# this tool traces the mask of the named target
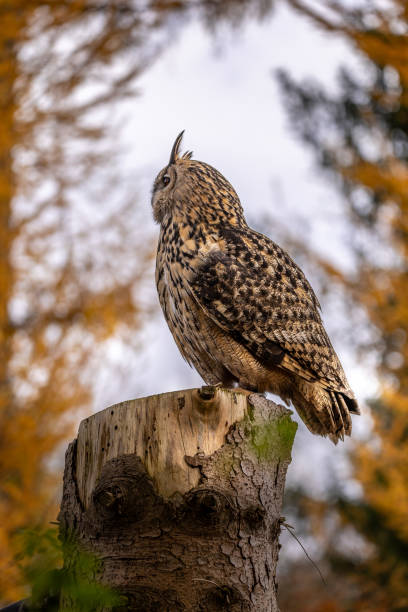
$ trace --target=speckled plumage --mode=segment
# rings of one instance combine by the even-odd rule
[[[329,435],[334,442],[351,433],[350,412],[359,413],[357,404],[340,363],[321,321],[318,300],[302,271],[284,250],[268,238],[247,226],[238,196],[231,185],[218,171],[207,164],[191,159],[191,153],[179,155],[182,132],[174,144],[169,163],[158,175],[154,183],[152,198],[153,216],[161,225],[156,264],[156,281],[160,302],[167,322],[182,355],[200,374],[207,384],[234,385],[257,392],[271,391],[286,401],[291,401],[310,430],[321,435]]]

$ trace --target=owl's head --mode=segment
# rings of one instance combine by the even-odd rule
[[[200,220],[210,223],[229,222],[236,225],[244,222],[243,211],[238,196],[230,183],[217,170],[206,163],[191,159],[193,153],[188,151],[180,155],[180,147],[184,130],[176,138],[171,151],[169,163],[161,170],[154,181],[151,202],[155,221],[162,224],[170,217],[184,218],[191,223]]]

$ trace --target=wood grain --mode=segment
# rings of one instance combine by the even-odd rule
[[[231,424],[243,418],[247,408],[247,393],[232,390],[203,387],[200,395],[198,389],[189,389],[122,402],[99,412],[82,421],[79,429],[77,443],[76,476],[80,500],[86,509],[89,505],[91,495],[104,464],[111,459],[126,454],[135,454],[142,458],[148,473],[154,482],[159,493],[166,498],[177,492],[184,493],[197,485],[199,477],[198,470],[189,466],[184,459],[185,455],[192,456],[199,452],[210,455],[222,445]],[[209,399],[205,399],[206,388]]]

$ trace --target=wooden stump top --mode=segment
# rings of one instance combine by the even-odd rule
[[[232,424],[243,419],[247,410],[247,392],[203,386],[199,389],[181,390],[123,402],[112,406],[89,417],[81,422],[77,439],[76,476],[79,498],[86,509],[89,505],[91,495],[103,467],[108,461],[121,455],[136,454],[142,458],[149,476],[153,479],[158,492],[166,499],[176,492],[182,494],[198,485],[199,471],[185,462],[185,456],[193,456],[199,453],[210,455],[221,447]]]

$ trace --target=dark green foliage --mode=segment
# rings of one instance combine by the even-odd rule
[[[124,605],[124,598],[120,596],[113,590],[97,582],[96,578],[100,567],[100,561],[93,555],[83,550],[72,540],[62,545],[56,528],[40,529],[24,529],[19,533],[20,547],[21,551],[17,559],[27,584],[31,586],[31,594],[27,604],[28,610],[34,612],[46,611],[53,612],[59,610],[61,591],[65,599],[69,599],[78,611],[85,612],[90,612],[100,608]],[[72,567],[62,567],[63,549],[65,558],[76,560]]]

